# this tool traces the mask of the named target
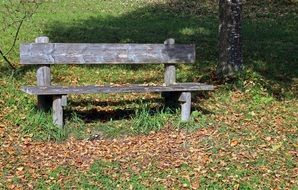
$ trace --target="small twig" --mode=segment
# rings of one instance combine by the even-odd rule
[[[1,49],[0,50],[0,54],[3,58],[9,65],[14,71],[16,68],[8,59],[3,53]]]
[[[35,5],[35,8],[31,13],[25,12],[24,15],[21,19],[18,25],[16,32],[14,36],[12,45],[11,46],[7,52],[5,54],[0,48],[0,54],[3,58],[9,65],[14,71],[16,68],[12,63],[7,57],[8,54],[12,51],[16,44],[17,40],[18,37],[22,26],[27,17],[31,17],[36,11],[38,9],[39,5],[37,2]],[[8,9],[7,9],[8,11],[10,10]]]
[[[19,24],[16,32],[14,38],[13,42],[10,48],[7,52],[7,53],[4,54],[4,56],[6,56],[12,51],[15,46],[17,39],[18,36],[22,25],[23,25],[25,18],[26,20],[27,15],[25,14],[21,20]]]

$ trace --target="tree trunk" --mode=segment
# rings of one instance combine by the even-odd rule
[[[242,43],[241,34],[241,24],[242,0],[219,0],[219,18],[220,22],[219,29],[219,61],[217,69],[217,77],[222,78],[228,77],[234,75],[238,71],[242,69],[243,65]]]

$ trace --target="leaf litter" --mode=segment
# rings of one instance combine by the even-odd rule
[[[169,126],[163,129],[159,132],[153,132],[148,135],[133,136],[125,138],[98,140],[78,140],[71,138],[62,143],[48,142],[36,142],[29,136],[20,137],[18,128],[7,130],[10,127],[1,127],[1,136],[2,143],[1,150],[2,154],[0,162],[2,177],[9,185],[7,187],[11,189],[28,188],[33,185],[31,180],[41,178],[48,175],[48,171],[52,171],[61,166],[69,166],[81,171],[87,171],[96,160],[101,160],[109,162],[119,162],[123,168],[130,168],[136,172],[149,167],[153,164],[157,164],[157,167],[162,170],[174,167],[179,167],[183,164],[189,164],[204,165],[210,160],[203,147],[192,147],[197,144],[206,136],[211,135],[212,130],[202,130],[195,133],[189,134],[185,132],[174,129]],[[16,177],[20,180],[17,185],[13,182]],[[184,144],[187,141],[189,148],[185,148]],[[131,163],[132,159],[134,163]]]

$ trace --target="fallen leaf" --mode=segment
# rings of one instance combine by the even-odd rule
[[[232,147],[237,146],[239,142],[236,140],[232,140],[230,143],[230,144]]]

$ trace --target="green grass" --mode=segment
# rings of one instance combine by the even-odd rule
[[[152,189],[166,189],[170,187],[178,188],[191,188],[193,184],[200,181],[204,181],[204,179],[195,179],[195,177],[183,177],[178,174],[183,173],[193,173],[193,168],[187,165],[183,165],[177,168],[173,169],[167,169],[162,171],[155,166],[152,166],[145,170],[141,171],[135,171],[130,168],[124,169],[121,164],[116,162],[111,162],[98,161],[92,165],[88,172],[84,172],[76,171],[70,168],[60,167],[48,174],[48,177],[37,182],[37,187],[42,190],[45,186],[45,181],[50,180],[52,183],[50,189],[64,188],[68,188],[75,187],[82,189],[113,189],[117,188],[122,189],[148,189],[149,186],[151,190]],[[62,182],[57,180],[64,175],[70,175],[75,177]],[[172,182],[171,179],[174,179],[177,178],[176,182]],[[212,187],[217,187],[216,185]]]
[[[197,63],[191,66],[178,66],[178,81],[214,83],[212,76],[215,70],[218,57],[217,46],[217,15],[213,8],[213,4],[203,0],[196,10],[187,4],[180,3],[170,6],[159,1],[131,1],[121,0],[99,1],[91,0],[86,2],[75,0],[50,2],[44,3],[33,17],[27,21],[21,30],[16,46],[8,56],[19,68],[13,73],[1,59],[0,72],[0,131],[1,136],[0,143],[4,145],[16,129],[21,135],[17,139],[22,142],[22,137],[32,136],[35,141],[64,141],[72,137],[82,140],[97,135],[104,139],[131,137],[162,130],[166,126],[171,126],[173,130],[182,130],[192,134],[199,130],[211,129],[215,131],[210,136],[198,138],[198,148],[203,148],[210,157],[209,163],[203,164],[198,176],[193,165],[186,165],[161,169],[156,165],[144,168],[140,165],[137,172],[129,168],[123,168],[120,162],[99,160],[92,164],[89,170],[81,171],[68,165],[47,171],[39,171],[47,175],[40,175],[34,186],[38,189],[67,189],[73,187],[80,189],[115,189],[145,189],[149,187],[158,189],[177,188],[187,188],[198,183],[200,189],[247,189],[298,188],[293,182],[294,170],[297,166],[292,152],[297,149],[297,75],[297,42],[297,15],[295,6],[268,7],[269,12],[263,11],[250,4],[245,7],[245,18],[243,22],[244,52],[245,71],[239,75],[238,80],[219,86],[213,93],[198,93],[193,96],[193,109],[191,121],[187,123],[180,122],[179,109],[171,112],[163,109],[163,102],[159,94],[121,94],[71,95],[65,111],[66,124],[65,129],[59,129],[52,125],[50,113],[38,112],[35,106],[36,97],[25,94],[19,90],[22,85],[35,85],[35,67],[22,67],[18,65],[19,42],[32,42],[37,36],[46,35],[53,42],[140,43],[161,43],[168,38],[175,38],[177,43],[195,43],[197,50]],[[84,66],[62,65],[52,67],[52,83],[64,85],[147,83],[161,84],[163,80],[163,65],[145,66]],[[5,188],[10,184],[5,178],[21,161],[11,164],[3,164],[0,177],[0,188]],[[13,28],[0,31],[0,46],[6,52],[11,45]],[[15,175],[13,184],[20,185],[23,181]],[[28,173],[27,181],[36,181]],[[2,159],[9,155],[5,151]],[[0,29],[5,24],[0,21]]]

